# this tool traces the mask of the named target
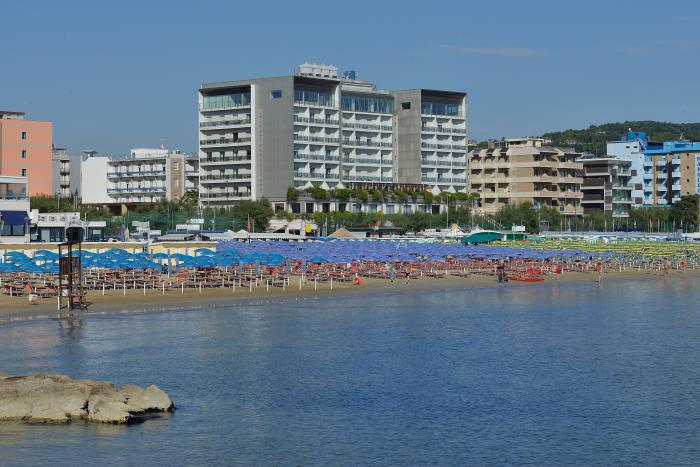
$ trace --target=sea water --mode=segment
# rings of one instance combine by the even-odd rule
[[[700,291],[689,278],[677,278],[567,285],[551,283],[531,286],[444,291],[382,293],[230,306],[205,310],[85,317],[78,322],[44,321],[0,326],[0,370],[15,374],[46,372],[121,383],[157,384],[173,398],[178,411],[131,427],[74,423],[67,426],[0,422],[0,465],[42,464],[165,465],[463,465],[525,463],[545,465],[582,464],[698,464],[700,460]]]

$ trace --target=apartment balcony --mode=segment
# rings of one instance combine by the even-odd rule
[[[221,146],[229,146],[246,145],[250,145],[251,141],[251,138],[219,138],[215,139],[206,139],[200,140],[200,147]]]
[[[452,162],[449,160],[440,160],[422,159],[421,161],[421,165],[426,166],[433,166],[448,167],[452,166]]]
[[[133,178],[146,177],[150,178],[159,177],[165,177],[167,173],[163,170],[151,170],[149,171],[137,171],[115,172],[108,172],[107,175],[108,178]]]
[[[342,180],[350,182],[393,182],[393,177],[382,176],[364,175],[344,175]]]
[[[238,201],[243,200],[250,199],[251,195],[251,192],[212,192],[200,191],[200,201]]]
[[[394,128],[390,125],[386,125],[366,124],[358,123],[342,122],[342,130],[349,129],[355,129],[376,131],[385,132],[392,132]]]
[[[304,135],[294,134],[293,138],[295,142],[305,142],[325,144],[338,145],[339,143],[339,138],[335,137],[308,136]]]
[[[293,119],[294,123],[301,123],[309,125],[328,126],[333,126],[337,127],[339,124],[339,120],[335,119],[329,119],[311,118],[294,115]]]
[[[214,121],[210,121],[200,122],[200,128],[204,129],[213,128],[235,127],[238,126],[250,126],[252,122],[251,118],[249,116],[246,118],[232,119],[226,120]]]
[[[421,130],[422,132],[440,134],[457,134],[466,136],[467,130],[464,128],[458,128],[449,126],[445,126],[437,125],[438,126],[430,125],[422,125]]]
[[[321,154],[305,153],[297,152],[293,154],[294,161],[308,161],[331,162],[339,163],[340,157],[337,155],[327,155]]]
[[[320,173],[312,172],[294,171],[294,177],[296,178],[314,180],[340,180],[339,174],[335,173]]]
[[[390,160],[388,160],[365,158],[343,158],[343,164],[368,165],[373,165],[377,166],[384,165],[391,165],[394,163]]]
[[[153,187],[132,187],[128,188],[124,187],[118,187],[108,188],[107,191],[109,193],[115,193],[119,194],[130,193],[164,193],[167,191],[165,186],[157,186]]]
[[[469,165],[465,162],[459,161],[453,161],[452,164],[453,167],[466,167]]]
[[[200,165],[204,166],[217,165],[233,164],[246,163],[251,163],[251,156],[226,156],[224,157],[218,157],[212,158],[200,159]]]
[[[420,181],[424,183],[447,184],[455,183],[460,184],[464,184],[468,181],[466,177],[462,178],[454,177],[442,177],[422,176]]]
[[[327,108],[331,109],[338,110],[338,108],[334,100],[332,98],[329,102],[323,101],[300,100],[294,99],[294,106],[304,107]]]
[[[467,148],[466,145],[439,144],[423,142],[421,142],[421,148],[441,150],[466,152]]]
[[[250,109],[251,107],[250,103],[245,104],[230,105],[222,106],[210,106],[206,107],[199,105],[199,111],[202,112],[223,111],[227,110],[246,109]]]
[[[197,170],[187,170],[185,173],[186,177],[198,177],[200,176],[200,172]]]
[[[228,182],[243,181],[250,180],[252,177],[250,173],[236,173],[232,174],[208,175],[200,175],[200,183],[203,184],[226,183]]]
[[[392,143],[376,141],[368,141],[353,139],[343,139],[342,142],[343,146],[369,147],[378,148],[392,148],[393,144]]]

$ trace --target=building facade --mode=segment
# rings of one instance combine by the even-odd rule
[[[44,195],[53,196],[52,147],[52,122],[26,120],[23,112],[0,111],[0,175],[27,177],[28,181],[28,192],[29,196]]]
[[[189,177],[187,173],[189,167],[191,177],[196,178],[192,172],[196,170],[196,165],[186,164],[186,156],[180,151],[172,151],[165,149],[152,149],[141,148],[131,150],[130,154],[125,156],[98,156],[94,152],[88,153],[81,163],[82,180],[81,189],[82,203],[88,204],[118,205],[124,211],[135,205],[145,203],[153,203],[164,200],[175,201],[180,200],[184,195]]]
[[[416,184],[435,191],[467,191],[466,157],[467,147],[466,94],[423,90],[400,92],[379,91],[370,83],[357,80],[353,71],[339,77],[337,67],[305,63],[296,75],[279,77],[205,84],[199,89],[199,127],[200,201],[205,206],[230,206],[241,200],[267,198],[277,207],[287,208],[286,197],[289,186],[299,189],[318,187],[326,190],[357,187],[391,188],[397,184]]]
[[[63,197],[80,196],[81,176],[80,163],[81,165],[81,156],[78,154],[68,154],[66,148],[54,147],[52,149],[52,194]]]
[[[613,156],[597,156],[590,154],[585,154],[579,158],[583,165],[583,182],[581,188],[583,195],[581,203],[586,214],[600,212],[613,217],[624,218],[629,217],[629,211],[634,202],[632,194],[633,190],[631,166],[633,162]]]
[[[538,208],[547,207],[555,209],[565,216],[578,216],[584,214],[580,203],[583,196],[581,191],[583,165],[578,159],[582,155],[571,149],[546,146],[544,140],[536,138],[519,138],[504,140],[492,143],[490,148],[472,150],[469,155],[469,169],[470,191],[480,194],[480,209],[482,213],[491,215],[496,213],[501,207],[511,204],[518,204],[528,201]]]
[[[30,203],[28,193],[28,181],[27,177],[19,177],[0,175],[0,243],[23,243],[29,241],[29,215]]]
[[[634,205],[663,206],[670,206],[684,196],[700,193],[700,162],[700,142],[693,142],[684,140],[660,142],[649,141],[646,133],[630,131],[618,141],[608,142],[608,152],[621,158],[632,161],[632,181],[634,188],[633,193]]]

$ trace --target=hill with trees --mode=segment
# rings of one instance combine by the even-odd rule
[[[700,140],[700,123],[677,123],[650,121],[627,121],[615,123],[607,123],[599,125],[592,125],[586,129],[570,129],[562,131],[544,133],[542,137],[551,140],[554,146],[574,147],[577,151],[601,154],[605,153],[607,141],[617,140],[628,132],[628,130],[645,132],[652,141],[678,140],[682,138],[690,140]]]

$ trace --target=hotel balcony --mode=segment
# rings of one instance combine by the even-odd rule
[[[293,138],[295,142],[300,142],[304,143],[306,142],[323,144],[338,145],[339,143],[339,138],[335,137],[313,136],[294,134]]]
[[[393,144],[389,142],[373,141],[367,141],[355,139],[343,139],[342,142],[343,146],[369,147],[378,148],[392,148]]]
[[[365,165],[377,166],[384,165],[391,165],[393,164],[392,160],[384,160],[377,158],[378,159],[364,158],[350,158],[346,157],[342,159],[344,164]]]
[[[330,155],[307,153],[300,152],[296,152],[292,155],[295,161],[308,161],[331,162],[339,163],[340,157],[337,155]]]
[[[342,122],[342,130],[348,129],[348,130],[352,129],[367,130],[387,132],[392,132],[394,128],[390,125],[383,125],[369,124],[346,122]]]
[[[248,116],[247,118],[212,121],[208,121],[200,122],[200,128],[205,129],[212,128],[219,128],[241,126],[250,126],[252,122],[251,118]]]
[[[200,147],[208,146],[227,146],[246,145],[250,145],[251,141],[251,138],[224,138],[208,139],[200,140]]]
[[[200,183],[204,184],[225,183],[231,181],[241,181],[250,180],[252,176],[250,173],[240,173],[236,174],[234,173],[232,174],[206,175],[200,175]]]
[[[329,119],[311,118],[294,115],[293,119],[294,123],[300,123],[308,125],[327,126],[332,126],[337,127],[339,124],[339,120],[335,119]]]
[[[421,131],[426,133],[445,134],[457,134],[466,136],[467,131],[466,128],[459,128],[450,126],[434,125],[422,125]]]
[[[294,171],[294,177],[296,178],[314,180],[339,180],[340,178],[339,173],[322,173],[310,172]]]
[[[204,166],[207,165],[221,165],[226,164],[251,163],[251,156],[223,156],[225,157],[220,157],[204,158],[200,159],[200,165]]]

